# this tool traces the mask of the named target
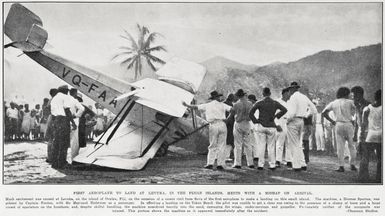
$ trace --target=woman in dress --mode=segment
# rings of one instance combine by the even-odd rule
[[[48,98],[44,98],[42,108],[40,118],[41,116],[40,123],[40,135],[43,139],[45,137],[45,133],[47,129],[47,121],[50,114],[49,100]]]
[[[31,125],[31,117],[29,108],[29,104],[25,104],[24,107],[23,120],[22,118],[21,130],[23,139],[27,139],[28,140],[30,139]]]
[[[34,108],[32,111],[31,109],[30,116],[30,130],[32,135],[31,138],[33,140],[38,138],[38,136],[37,132],[39,129],[38,121],[37,112]]]

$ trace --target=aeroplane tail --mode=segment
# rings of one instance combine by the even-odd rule
[[[38,51],[42,50],[46,42],[48,37],[48,33],[42,28],[42,22],[40,18],[32,12],[20,4],[16,3],[11,5],[11,7],[6,20],[4,28],[4,32],[12,41],[11,43],[4,46],[4,48],[11,46],[20,49],[24,52],[31,52]]]

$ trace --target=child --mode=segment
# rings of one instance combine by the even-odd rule
[[[21,130],[23,139],[30,140],[31,124],[31,117],[29,108],[29,104],[25,104],[24,107],[23,117],[22,121]]]

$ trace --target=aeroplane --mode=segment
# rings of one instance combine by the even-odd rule
[[[15,3],[11,7],[4,25],[4,32],[13,41],[3,47],[13,47],[19,49],[30,58],[64,81],[113,113],[116,117],[105,132],[95,139],[95,145],[88,145],[86,150],[73,159],[79,163],[126,170],[142,170],[147,163],[160,149],[164,153],[168,145],[178,143],[190,150],[204,152],[208,145],[206,122],[193,113],[186,117],[186,107],[182,106],[183,101],[189,103],[193,100],[206,73],[206,68],[196,63],[181,59],[173,59],[167,63],[156,72],[158,79],[147,78],[131,83],[123,81],[85,67],[44,50],[48,37],[47,31],[43,28],[43,24],[40,18],[21,4]],[[198,146],[195,150],[192,145]]]

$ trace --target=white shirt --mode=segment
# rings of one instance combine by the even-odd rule
[[[51,103],[51,114],[54,116],[66,116],[65,113],[64,109],[66,108],[70,108],[71,106],[72,97],[64,94],[60,92],[56,94],[54,98],[52,98]]]
[[[316,107],[308,97],[298,91],[295,91],[291,96],[287,103],[287,104],[290,108],[290,110],[288,110],[287,115],[288,119],[290,119],[296,117],[306,118],[313,114],[317,114],[317,110]]]
[[[353,118],[354,112],[355,114],[355,109],[354,102],[351,100],[343,98],[339,98],[341,99],[337,99],[328,104],[323,111],[324,112],[327,110],[331,111],[335,114],[336,122],[351,122]]]
[[[80,118],[83,112],[84,112],[84,108],[82,104],[76,99],[74,97],[70,96],[71,99],[70,104],[70,110],[73,116],[74,115],[76,118]]]
[[[365,141],[367,142],[374,143],[381,143],[382,141],[382,106],[376,107],[371,106],[373,105],[367,105],[369,106],[365,107],[363,113],[369,111],[368,120],[368,133]]]
[[[287,121],[287,115],[288,115],[287,113],[289,112],[289,108],[287,102],[283,101],[285,100],[280,99],[276,99],[277,103],[278,102],[285,107],[288,111],[288,112],[279,119],[276,118],[275,121],[276,124],[282,127],[286,127]],[[276,113],[280,112],[278,111],[278,109]]]
[[[11,107],[7,109],[6,113],[7,117],[11,118],[18,119],[18,111],[15,107],[13,110]]]
[[[322,124],[322,114],[321,113],[317,113],[315,117],[315,123],[318,124]]]
[[[225,112],[231,110],[231,106],[229,106],[221,102],[219,102],[215,100],[212,101],[204,104],[198,105],[198,109],[201,110],[205,111],[206,119],[208,122],[212,122],[216,120],[222,120],[226,119]]]

